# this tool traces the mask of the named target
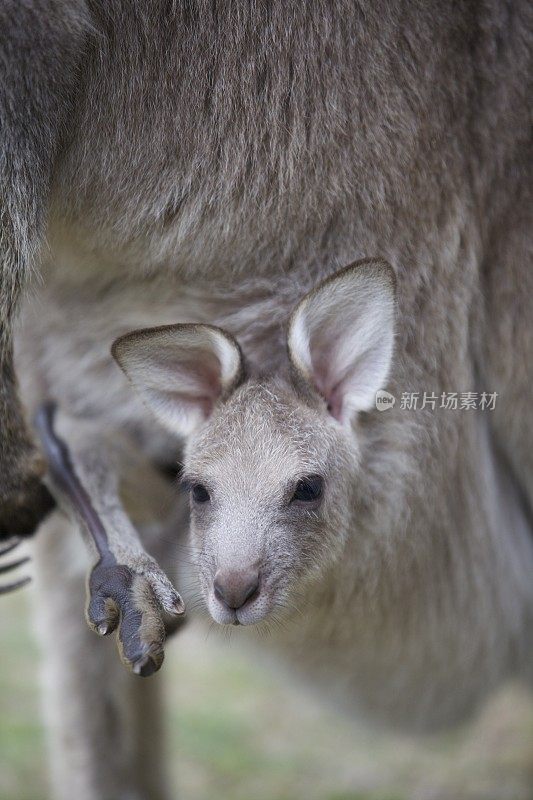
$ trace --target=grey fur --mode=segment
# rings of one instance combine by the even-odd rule
[[[84,4],[51,1],[18,3],[7,0],[0,8],[0,440],[0,536],[31,533],[51,504],[51,499],[40,482],[45,466],[32,444],[18,397],[12,362],[12,327],[21,287],[28,284],[30,274],[38,260],[54,168],[68,133],[68,119],[72,114],[79,67],[84,49],[84,36],[87,26]]]
[[[292,624],[280,648],[318,676],[338,667],[336,682],[356,706],[407,725],[440,725],[468,712],[501,678],[530,668],[532,544],[528,516],[531,505],[533,437],[527,396],[532,384],[531,271],[531,81],[532,9],[528,2],[397,3],[293,2],[252,3],[107,2],[75,7],[80,24],[70,26],[54,67],[37,59],[24,85],[44,106],[27,121],[34,146],[26,181],[6,183],[12,208],[18,195],[30,199],[18,228],[36,233],[35,214],[45,219],[47,247],[39,254],[41,282],[34,281],[34,301],[24,309],[17,345],[22,392],[30,408],[52,395],[70,417],[96,419],[103,432],[122,427],[147,454],[161,462],[178,457],[179,439],[157,429],[109,357],[110,341],[132,329],[183,322],[216,324],[238,339],[252,379],[219,410],[222,432],[247,408],[265,413],[312,414],[297,406],[286,378],[286,328],[292,308],[321,280],[357,258],[380,255],[394,266],[398,287],[396,356],[389,384],[391,391],[497,390],[499,397],[495,414],[370,414],[361,425],[356,506],[360,519],[343,560],[350,576],[329,571],[300,625]],[[10,246],[2,278],[16,287],[28,263],[26,235]],[[39,32],[40,6],[26,3],[30,21],[18,16],[10,41]],[[36,82],[53,74],[64,76],[70,90],[47,96]],[[7,104],[27,108],[15,86]],[[7,436],[20,429],[20,420],[11,415]],[[72,64],[78,57],[84,64],[71,84]],[[350,628],[344,627],[347,607],[355,611]],[[50,119],[69,135],[51,134]],[[36,53],[49,52],[36,41]]]

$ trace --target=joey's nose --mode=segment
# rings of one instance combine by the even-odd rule
[[[225,604],[228,608],[236,610],[240,608],[253,597],[255,597],[259,590],[259,573],[257,569],[251,568],[238,570],[224,569],[218,570],[214,579],[214,593],[218,600]]]

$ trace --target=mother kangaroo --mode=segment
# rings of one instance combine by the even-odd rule
[[[41,629],[46,640],[57,798],[167,797],[155,715],[157,680],[143,682],[124,671],[108,642],[98,642],[83,623],[84,575],[90,567],[88,622],[104,636],[118,625],[121,656],[131,671],[147,675],[161,666],[165,631],[184,607],[172,583],[180,559],[174,545],[189,513],[161,475],[182,459],[190,492],[193,560],[208,611],[217,622],[249,625],[249,633],[279,612],[287,622],[272,644],[351,707],[409,727],[435,727],[459,719],[509,674],[531,678],[533,433],[529,393],[533,384],[531,113],[533,11],[529,2],[327,2],[167,0],[8,0],[0,7],[0,264],[0,535],[30,535],[54,503],[41,481],[46,466],[26,423],[45,400],[57,403],[56,432],[69,447],[69,468],[107,538],[105,554],[67,534],[74,522],[88,535],[87,516],[53,473],[47,482],[61,509],[49,513],[36,540]],[[441,396],[496,395],[494,409],[440,407]],[[385,413],[375,409],[374,394],[385,387],[397,400]],[[417,410],[399,401],[403,393],[421,398]]]

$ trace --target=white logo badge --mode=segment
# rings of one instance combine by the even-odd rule
[[[397,399],[390,393],[385,390],[380,390],[376,391],[375,404],[377,411],[385,411],[393,407]]]

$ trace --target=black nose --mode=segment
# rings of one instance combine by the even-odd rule
[[[222,569],[217,571],[214,580],[214,593],[218,600],[225,604],[228,608],[236,610],[242,607],[247,602],[257,595],[259,590],[259,573],[257,569],[251,568],[238,570]]]

